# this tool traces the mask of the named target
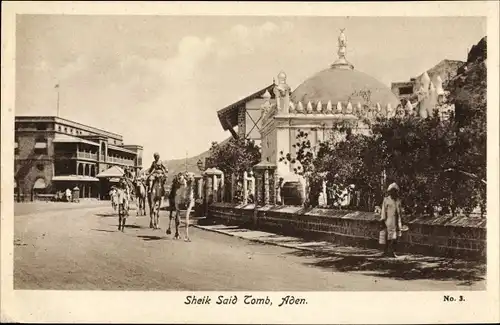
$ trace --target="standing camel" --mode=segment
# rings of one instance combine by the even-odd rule
[[[189,234],[189,217],[192,210],[195,202],[194,197],[194,183],[195,179],[193,173],[185,173],[177,176],[177,183],[175,179],[172,187],[173,194],[169,195],[169,203],[174,203],[173,205],[176,211],[175,218],[176,232],[174,238],[179,240],[180,236],[179,232],[180,220],[180,213],[181,205],[186,205],[186,211],[185,224],[186,226],[185,241],[190,241]],[[169,227],[166,233],[171,235],[171,224],[172,218],[171,216],[169,222]],[[170,214],[172,216],[172,207]]]
[[[145,185],[142,180],[136,178],[135,182],[137,203],[137,216],[145,216],[146,214],[146,207],[145,209],[146,201],[146,189]]]
[[[148,196],[148,202],[150,210],[150,228],[156,229],[160,229],[159,224],[159,213],[162,201],[164,194],[163,179],[160,177],[155,177],[151,186],[151,190]]]

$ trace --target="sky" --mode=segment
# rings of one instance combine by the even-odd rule
[[[465,61],[468,49],[486,35],[486,19],[474,17],[320,17],[152,16],[18,15],[16,38],[16,115],[57,115],[57,91],[54,87],[59,83],[60,109],[59,116],[124,135],[124,143],[144,145],[145,163],[156,151],[166,160],[194,156],[208,149],[212,141],[222,141],[231,135],[228,131],[224,132],[217,118],[217,111],[270,84],[280,71],[286,71],[288,84],[294,89],[309,77],[326,68],[337,59],[337,38],[342,27],[347,38],[347,58],[356,69],[373,76],[388,86],[394,81],[406,81],[429,69],[444,59]]]

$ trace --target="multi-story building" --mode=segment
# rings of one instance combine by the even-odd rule
[[[15,192],[18,198],[24,200],[33,200],[37,194],[50,194],[67,189],[79,188],[81,197],[98,198],[109,190],[109,178],[99,178],[99,174],[105,174],[110,169],[121,171],[126,169],[137,172],[142,168],[142,146],[136,145],[124,145],[122,136],[118,134],[62,118],[51,116],[16,116],[15,121]]]

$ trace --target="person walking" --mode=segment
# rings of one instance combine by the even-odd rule
[[[399,187],[395,182],[389,185],[387,192],[388,195],[383,199],[381,210],[381,216],[380,220],[382,224],[381,237],[380,243],[384,245],[384,252],[382,256],[387,257],[397,257],[395,251],[397,240],[402,235],[402,205],[399,194]]]

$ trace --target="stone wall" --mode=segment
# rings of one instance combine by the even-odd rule
[[[256,208],[253,204],[243,205],[224,203],[214,203],[209,208],[208,213],[211,219],[218,223],[241,226],[246,228],[264,230],[287,235],[325,240],[345,245],[371,247],[378,247],[378,238],[380,227],[376,214],[371,212],[347,211],[324,209],[306,209],[299,207],[283,206],[285,207],[269,206]],[[403,220],[403,224],[408,225],[410,229],[404,233],[398,243],[397,251],[401,252],[437,256],[455,257],[485,260],[486,254],[486,218],[459,217],[453,218],[449,217],[415,218],[411,220]]]

